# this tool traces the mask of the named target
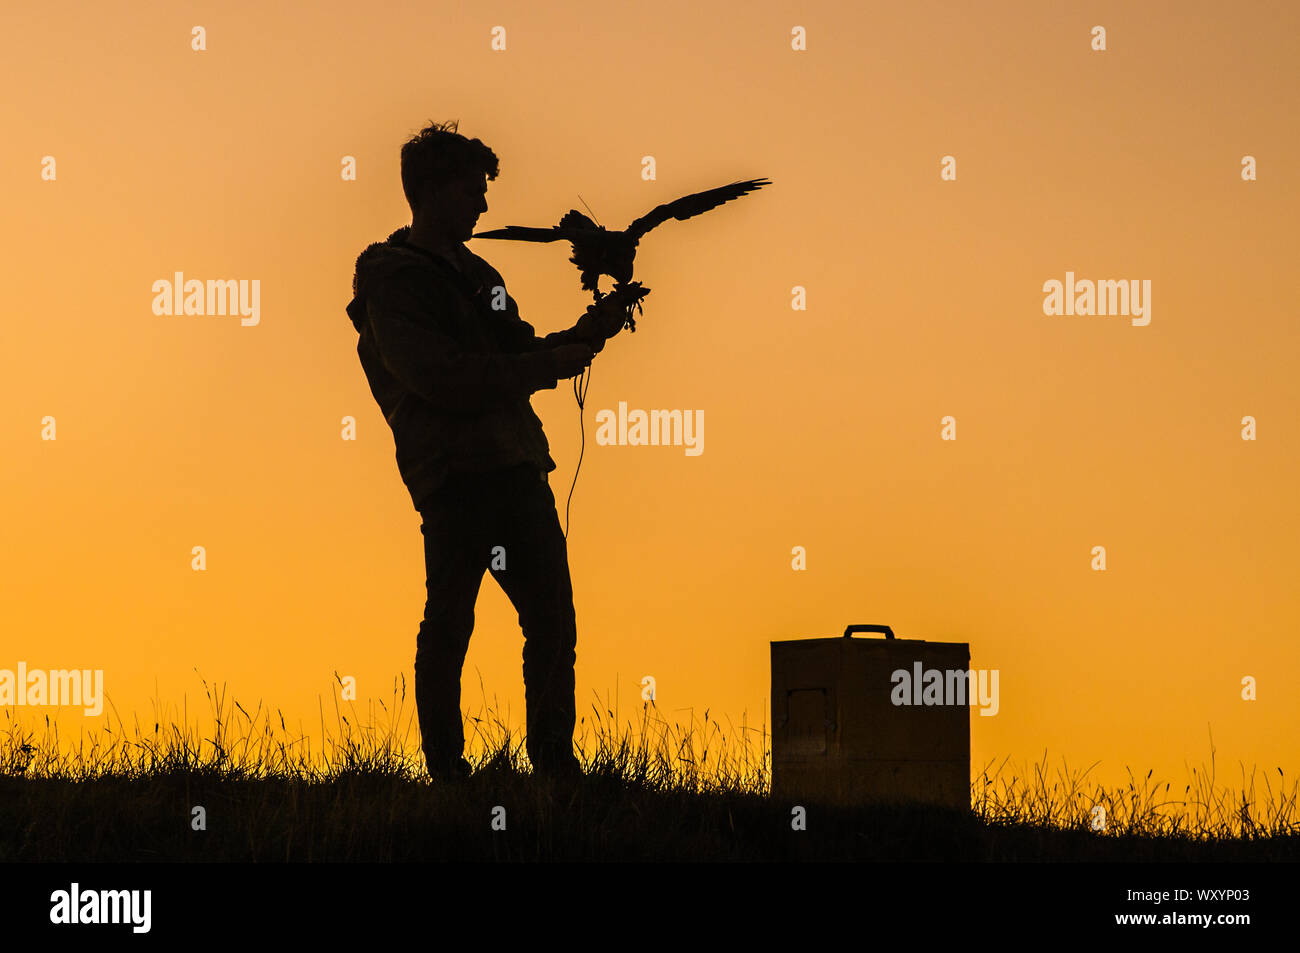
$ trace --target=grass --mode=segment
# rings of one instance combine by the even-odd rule
[[[425,773],[404,678],[394,683],[392,703],[372,702],[365,720],[335,704],[332,730],[321,708],[320,746],[260,704],[253,713],[203,681],[214,720],[208,732],[190,724],[187,704],[176,719],[157,713],[151,730],[107,717],[104,729],[67,746],[47,718],[42,736],[20,729],[6,711],[0,746],[0,861],[413,861],[508,860],[1247,861],[1300,859],[1297,784],[1254,771],[1235,790],[1219,786],[1211,741],[1211,769],[1193,769],[1181,795],[1147,775],[1115,789],[1088,780],[1092,769],[1049,772],[1046,758],[1022,771],[988,763],[973,782],[970,812],[915,805],[853,807],[807,804],[807,830],[791,830],[791,805],[769,799],[770,737],[764,728],[722,726],[705,711],[702,720],[670,724],[651,701],[620,732],[615,711],[596,703],[579,721],[576,743],[588,777],[568,785],[532,777],[522,740],[490,709],[468,719],[467,753],[476,771],[460,785],[432,782]],[[1105,809],[1105,828],[1093,829],[1096,806]]]

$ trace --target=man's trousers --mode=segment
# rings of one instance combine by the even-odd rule
[[[474,623],[474,610],[485,568],[491,573],[516,608],[524,639],[523,668],[526,702],[526,751],[536,770],[546,771],[576,768],[572,744],[575,721],[575,665],[576,625],[566,543],[546,476],[529,463],[507,469],[475,474],[455,472],[421,507],[426,569],[426,607],[416,640],[415,695],[423,746],[430,774],[450,771],[463,755],[464,739],[460,700],[462,669]]]

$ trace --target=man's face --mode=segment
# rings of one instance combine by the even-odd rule
[[[443,233],[449,241],[464,242],[471,237],[478,219],[488,208],[486,200],[487,181],[485,173],[476,173],[446,182],[440,188],[432,190],[432,217],[441,224]]]

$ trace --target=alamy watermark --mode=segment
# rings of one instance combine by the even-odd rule
[[[1151,320],[1151,279],[1138,280],[1076,279],[1074,271],[1066,271],[1065,283],[1051,278],[1043,284],[1042,289],[1046,296],[1043,303],[1043,314],[1048,315],[1132,315],[1132,326],[1147,326]]]
[[[113,890],[82,890],[78,882],[72,882],[69,890],[56,890],[51,893],[50,923],[59,925],[82,924],[130,924],[134,933],[148,933],[151,928],[151,889]]]
[[[86,716],[99,716],[103,710],[103,670],[28,670],[25,662],[19,661],[16,670],[0,669],[0,706],[83,706]]]
[[[183,272],[174,272],[173,280],[159,279],[153,282],[152,291],[156,294],[151,307],[155,315],[242,315],[240,323],[244,326],[254,326],[260,323],[260,279],[209,279],[205,282],[199,279],[185,279]]]
[[[968,683],[977,690],[971,694],[969,704],[980,706],[980,716],[995,716],[999,709],[999,670],[973,670],[967,669],[953,670],[923,669],[921,661],[915,661],[911,670],[897,669],[890,675],[894,686],[891,692],[891,701],[894,706],[917,705],[967,705]]]
[[[703,410],[627,410],[627,401],[619,401],[617,413],[610,409],[599,410],[596,414],[597,429],[595,438],[598,445],[671,445],[684,446],[686,456],[697,456],[703,453]]]

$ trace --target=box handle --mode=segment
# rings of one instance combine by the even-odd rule
[[[871,632],[884,634],[887,639],[893,639],[895,638],[892,628],[887,625],[857,624],[851,624],[846,627],[844,634],[844,638],[850,638],[854,632]]]

